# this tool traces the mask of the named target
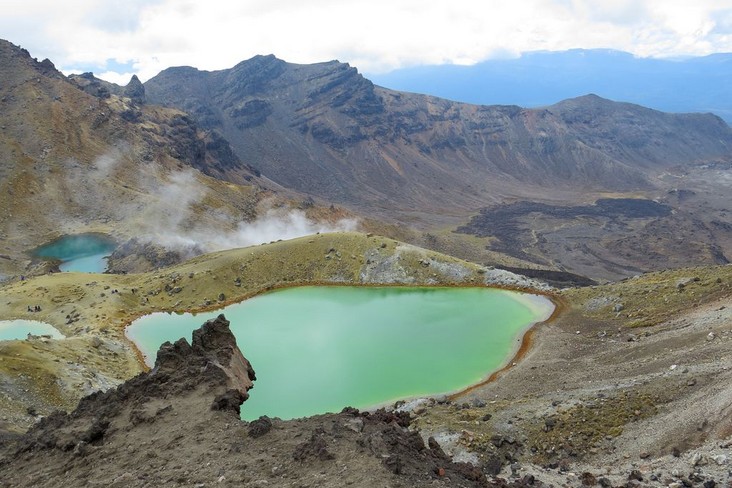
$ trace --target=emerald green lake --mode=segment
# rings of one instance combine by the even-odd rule
[[[105,271],[107,266],[106,259],[116,247],[114,241],[103,235],[90,233],[65,236],[36,249],[31,253],[37,257],[61,260],[60,270],[64,272],[76,272],[101,273]]]
[[[286,419],[338,411],[347,406],[363,409],[405,398],[453,392],[479,382],[506,363],[519,347],[523,333],[529,326],[550,316],[555,306],[545,297],[487,288],[320,287],[298,287],[267,293],[217,311],[195,315],[156,313],[135,320],[126,331],[128,338],[135,342],[151,366],[158,348],[163,342],[185,337],[190,341],[192,330],[223,312],[230,322],[239,347],[256,370],[257,380],[248,400],[242,405],[242,418],[251,420],[263,415]]]
[[[15,320],[0,320],[0,340],[19,340],[26,339],[28,334],[37,335],[48,335],[55,339],[63,339],[64,337],[58,330],[49,324],[37,321],[19,319]]]

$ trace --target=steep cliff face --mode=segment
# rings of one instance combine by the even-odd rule
[[[557,191],[595,190],[622,191],[652,188],[656,174],[676,165],[692,165],[729,156],[732,145],[732,129],[713,115],[671,115],[629,104],[607,101],[591,94],[534,111],[513,106],[474,106],[426,96],[397,92],[376,87],[349,66],[335,61],[310,65],[289,64],[272,56],[257,56],[228,70],[205,72],[189,68],[170,68],[144,84],[149,101],[189,111],[202,126],[222,133],[242,159],[282,185],[342,203],[380,209],[391,203],[392,213],[409,209],[476,208],[511,194]]]

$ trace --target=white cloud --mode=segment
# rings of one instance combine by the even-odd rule
[[[94,75],[102,79],[121,86],[126,86],[129,82],[132,76],[137,73],[127,72],[121,73],[113,71],[104,71],[106,72],[97,73]]]
[[[535,50],[560,50],[574,48],[613,48],[644,56],[698,55],[732,51],[732,30],[729,0],[492,0],[452,0],[448,2],[426,2],[422,0],[312,0],[305,2],[290,0],[211,0],[204,2],[189,0],[135,0],[121,4],[98,0],[29,0],[5,2],[0,30],[11,41],[23,45],[39,58],[50,57],[61,69],[93,69],[118,82],[117,69],[108,66],[107,60],[130,66],[144,81],[168,66],[190,65],[209,70],[226,68],[257,54],[273,54],[288,61],[306,63],[336,59],[353,64],[364,72],[376,72],[407,65],[446,63],[470,64],[487,58]]]

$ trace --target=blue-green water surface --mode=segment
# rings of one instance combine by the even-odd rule
[[[224,312],[243,354],[252,364],[257,374],[257,381],[242,409],[242,418],[251,419],[263,415],[291,418],[341,410],[345,406],[366,408],[403,398],[452,392],[479,382],[504,364],[520,345],[522,333],[530,324],[547,319],[553,309],[551,302],[542,297],[486,288],[323,287],[297,287],[264,294],[218,311],[196,315],[157,313],[137,319],[126,332],[148,358],[153,358],[161,343],[185,337],[190,341],[191,332],[207,320]]]
[[[107,237],[100,234],[87,234],[68,235],[58,239],[33,251],[33,255],[37,257],[61,260],[60,271],[78,272],[99,273],[105,272],[107,266],[106,259],[116,247],[115,243]]]
[[[61,339],[65,337],[55,328],[49,324],[37,321],[19,319],[15,320],[0,320],[0,340],[11,340],[26,339],[28,334],[37,335],[49,335],[55,339]]]

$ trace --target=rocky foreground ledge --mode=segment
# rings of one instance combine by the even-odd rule
[[[110,390],[85,397],[71,414],[57,412],[41,420],[24,435],[0,440],[0,486],[16,487],[103,486],[135,487],[152,486],[296,486],[300,487],[381,486],[541,486],[531,477],[509,483],[499,479],[489,481],[481,470],[468,463],[454,463],[431,437],[426,444],[419,433],[409,430],[410,414],[382,410],[366,414],[347,407],[343,412],[289,421],[263,417],[250,423],[239,420],[240,409],[255,381],[255,372],[242,354],[223,314],[194,331],[191,345],[184,339],[160,347],[154,368]]]

